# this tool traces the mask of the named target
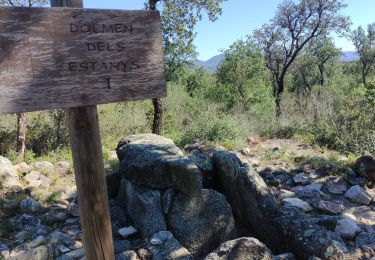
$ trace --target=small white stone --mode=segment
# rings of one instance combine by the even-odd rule
[[[138,231],[132,226],[128,226],[130,227],[125,227],[118,230],[118,233],[124,238],[126,238],[132,235],[137,233]]]

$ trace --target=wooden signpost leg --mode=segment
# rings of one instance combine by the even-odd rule
[[[83,233],[83,243],[85,250],[86,259],[91,260],[96,260],[101,259],[110,260],[114,259],[113,239],[108,205],[108,201],[102,156],[102,151],[99,128],[96,106],[86,106],[84,107],[70,108],[66,110],[68,119],[71,147],[72,151],[80,214],[81,222],[81,226]]]
[[[81,226],[83,234],[83,243],[85,251],[85,257],[89,260],[114,260],[114,253],[112,233],[106,185],[102,155],[102,150],[96,105],[66,109],[74,167],[80,215]],[[51,0],[51,7],[68,7],[83,8],[82,0]]]

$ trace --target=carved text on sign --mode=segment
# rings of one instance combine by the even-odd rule
[[[160,17],[159,13],[155,11],[138,11],[44,8],[1,7],[0,15],[0,113],[13,113],[49,109],[92,105],[130,100],[147,99],[166,96]]]

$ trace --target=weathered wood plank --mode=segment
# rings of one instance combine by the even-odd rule
[[[135,11],[53,8],[38,8],[2,7],[0,13],[0,113],[10,113],[91,105],[129,100],[144,99],[166,96],[160,21],[159,13],[155,11]]]

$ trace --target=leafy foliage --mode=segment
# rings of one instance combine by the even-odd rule
[[[273,77],[273,94],[275,98],[276,108],[276,116],[281,116],[281,110],[280,104],[281,100],[281,96],[284,91],[284,79],[289,69],[298,55],[311,40],[323,34],[328,34],[332,31],[340,32],[347,29],[349,24],[349,18],[339,14],[340,10],[347,6],[340,0],[320,0],[314,1],[302,0],[298,1],[288,0],[284,0],[278,7],[276,15],[270,22],[254,32],[255,38],[262,51],[267,67],[270,71]]]
[[[375,66],[375,23],[369,24],[367,28],[367,32],[360,26],[355,30],[352,33],[351,37],[354,45],[360,57],[360,61],[362,77],[362,83],[365,84],[367,83],[367,77],[372,68]]]
[[[249,37],[246,41],[240,40],[231,45],[228,49],[224,51],[225,58],[218,68],[217,75],[218,83],[222,85],[230,95],[224,95],[227,100],[228,108],[232,108],[236,102],[241,103],[244,107],[248,107],[250,103],[254,103],[262,101],[261,95],[258,95],[260,91],[266,84],[264,81],[265,77],[264,68],[264,61],[259,51]]]

